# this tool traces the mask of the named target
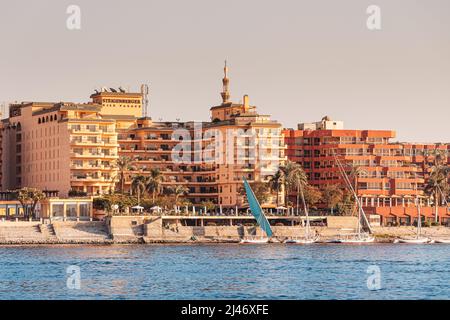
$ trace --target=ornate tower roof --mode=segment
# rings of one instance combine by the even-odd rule
[[[221,92],[221,96],[223,101],[222,103],[224,104],[229,102],[230,97],[229,88],[229,78],[227,77],[228,71],[227,62],[225,59],[224,73],[224,77],[222,81],[223,83],[223,91]]]

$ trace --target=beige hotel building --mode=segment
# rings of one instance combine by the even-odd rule
[[[250,181],[265,181],[285,160],[285,145],[280,123],[271,120],[270,116],[258,114],[255,106],[250,106],[248,96],[244,96],[243,102],[237,104],[230,101],[228,70],[225,65],[223,82],[222,103],[211,108],[211,121],[202,123],[200,136],[194,122],[154,122],[150,117],[143,117],[143,94],[105,88],[92,94],[90,102],[83,104],[70,103],[28,102],[10,105],[9,118],[2,120],[0,133],[1,149],[1,190],[5,191],[27,186],[47,190],[58,190],[60,196],[68,196],[70,190],[81,191],[93,196],[107,193],[119,187],[119,175],[115,162],[121,156],[131,157],[134,169],[127,172],[126,189],[130,189],[131,177],[136,174],[147,175],[152,168],[160,168],[164,177],[163,186],[185,185],[190,191],[186,196],[192,203],[211,201],[226,207],[245,206],[245,198],[240,192],[244,175]],[[188,131],[192,138],[189,158],[195,161],[197,152],[202,152],[211,144],[217,143],[216,139],[224,139],[229,136],[229,132],[236,132],[231,144],[236,154],[243,151],[244,157],[237,163],[192,161],[183,164],[172,159],[172,148],[181,142],[172,136],[177,129]],[[255,147],[250,141],[252,137],[241,133],[249,130],[256,133],[256,139],[270,142],[270,156],[255,159],[252,152]],[[223,134],[200,137],[208,130],[219,131]],[[275,196],[268,200],[265,206],[274,208],[276,201]],[[224,156],[227,150],[217,149],[214,157]]]

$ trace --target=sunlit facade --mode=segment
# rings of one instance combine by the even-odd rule
[[[227,208],[246,207],[246,201],[241,189],[244,176],[250,182],[266,181],[285,161],[285,147],[281,124],[270,119],[270,116],[257,114],[255,106],[250,105],[248,95],[244,96],[242,104],[230,102],[228,71],[226,66],[223,82],[222,104],[210,108],[211,121],[201,122],[156,122],[148,117],[143,117],[143,94],[126,92],[122,89],[103,89],[91,95],[91,101],[85,104],[28,102],[10,105],[10,116],[2,122],[2,162],[8,164],[2,166],[2,190],[10,190],[26,186],[47,190],[58,190],[61,196],[82,194],[97,195],[108,193],[118,189],[120,177],[116,161],[121,155],[131,158],[131,170],[125,170],[125,192],[130,191],[132,177],[139,174],[148,175],[151,169],[159,169],[163,175],[162,187],[166,189],[181,184],[189,190],[185,197],[194,204],[209,202]],[[175,146],[183,142],[190,147],[182,150],[180,159],[173,159]],[[263,205],[267,207],[276,207],[276,197],[272,194]],[[180,141],[179,134],[187,135]]]

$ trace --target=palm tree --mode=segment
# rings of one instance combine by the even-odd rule
[[[304,190],[308,184],[308,179],[306,174],[302,167],[298,163],[294,163],[290,165],[290,171],[287,177],[288,185],[291,188],[295,188],[297,192],[296,198],[296,202],[297,212],[298,214],[299,202],[300,197],[301,197],[303,204],[304,209],[306,213],[306,204]]]
[[[425,193],[434,198],[434,214],[435,222],[438,223],[439,221],[439,203],[445,198],[448,193],[449,188],[448,181],[448,177],[450,173],[450,167],[445,164],[445,156],[442,150],[436,149],[431,153],[434,157],[434,164],[431,168],[430,176],[425,187]]]
[[[160,192],[160,187],[163,180],[163,175],[162,173],[159,169],[155,168],[150,170],[150,174],[147,178],[146,183],[146,190],[147,190],[152,193],[152,198],[154,204],[156,198],[156,194]]]
[[[178,205],[179,203],[178,201],[180,196],[183,196],[189,193],[189,189],[186,187],[182,185],[178,184],[178,185],[171,187],[170,188],[170,192],[175,195],[175,204]]]
[[[129,170],[130,170],[132,161],[132,159],[126,156],[121,156],[116,162],[115,164],[118,169],[119,169],[120,179],[120,191],[123,196],[124,191],[125,177],[125,172]]]
[[[276,204],[278,208],[279,206],[279,194],[281,190],[281,189],[284,185],[284,174],[282,170],[280,169],[278,169],[276,173],[272,176],[270,177],[269,181],[269,185],[272,191],[276,191]]]
[[[353,163],[349,165],[351,166],[350,172],[348,175],[351,182],[356,196],[358,196],[358,178],[359,178],[364,175],[368,175],[368,171],[365,168],[361,166],[355,165]],[[353,207],[353,211],[354,213],[358,205],[357,203],[358,199],[354,198],[355,201]]]
[[[136,175],[132,177],[131,185],[131,189],[132,195],[134,192],[137,196],[138,205],[140,205],[140,198],[143,193],[144,195],[144,193],[146,189],[146,183],[147,179],[145,176],[141,175]]]
[[[292,188],[293,187],[292,183],[293,181],[288,177],[292,177],[292,172],[294,172],[300,165],[296,163],[289,160],[287,160],[284,165],[284,166],[280,167],[280,172],[281,178],[280,178],[282,182],[284,187],[285,197],[285,203],[287,207],[288,202],[289,192]]]

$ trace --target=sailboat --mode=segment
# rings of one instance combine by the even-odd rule
[[[310,244],[315,243],[319,241],[319,236],[314,236],[314,238],[311,234],[311,230],[310,225],[308,208],[307,208],[306,204],[302,187],[299,184],[298,187],[302,198],[306,221],[305,224],[305,234],[304,238],[291,238],[284,241],[284,243],[289,244]]]
[[[432,240],[433,243],[444,244],[450,244],[450,239],[440,238],[436,238]],[[440,191],[442,198],[443,199],[447,209],[448,211],[448,203],[446,197],[439,186],[438,184],[439,193]]]
[[[333,152],[333,154],[339,170],[350,191],[352,192],[358,207],[358,222],[357,226],[356,233],[351,233],[343,234],[339,235],[336,239],[329,241],[332,243],[370,243],[375,241],[375,237],[373,236],[371,227],[369,222],[362,207],[360,200],[357,195],[340,161]],[[367,227],[368,231],[364,231],[362,221],[363,220]]]
[[[422,237],[422,232],[421,234],[422,229],[421,222],[421,207],[417,192],[417,184],[416,187],[416,204],[418,216],[416,237],[414,238],[406,239],[408,238],[402,238],[394,240],[394,243],[399,243],[418,244],[432,243],[435,242],[426,237]]]
[[[264,244],[269,242],[269,239],[273,234],[269,223],[263,212],[261,207],[253,191],[245,178],[243,180],[246,193],[251,212],[255,218],[260,228],[266,233],[267,237],[261,236],[263,237],[255,237],[247,236],[241,239],[240,244]]]
[[[417,244],[421,244],[430,243],[431,241],[430,239],[426,237],[422,237],[421,232],[422,227],[421,226],[421,213],[420,200],[419,202],[417,198],[416,201],[417,209],[418,213],[417,228],[416,238],[410,238],[412,239],[402,238],[394,240],[394,243],[400,243]]]

